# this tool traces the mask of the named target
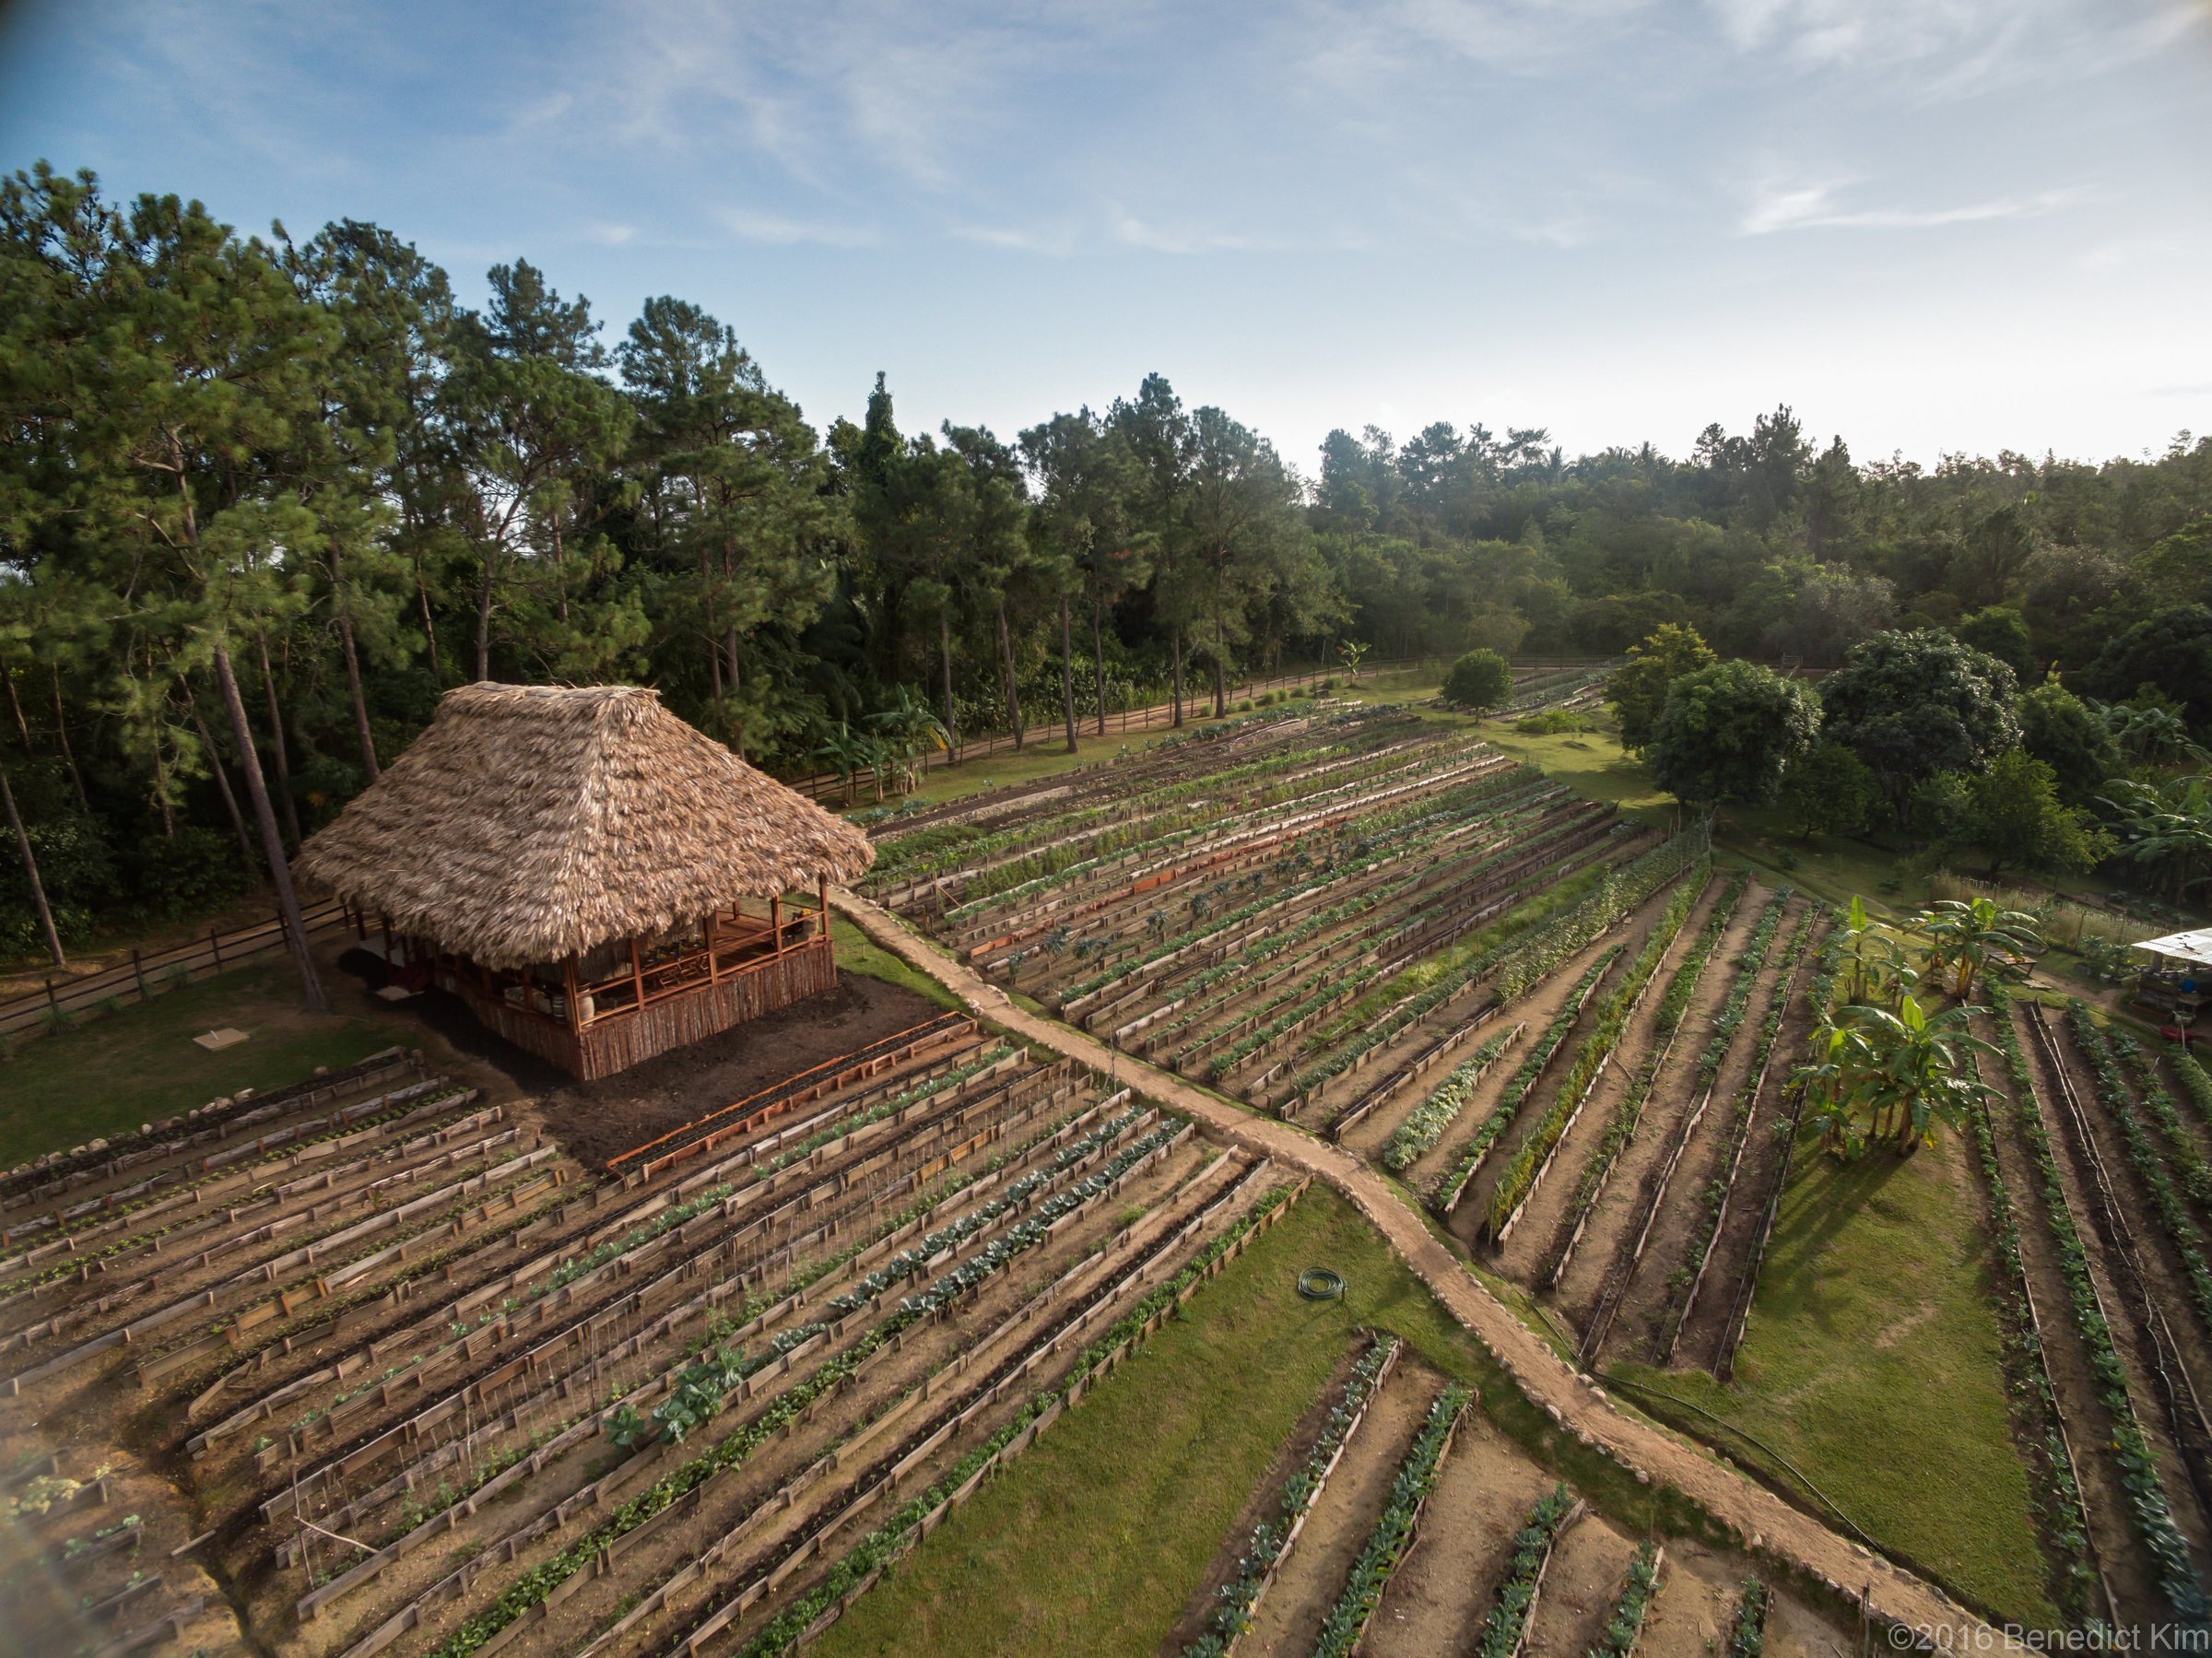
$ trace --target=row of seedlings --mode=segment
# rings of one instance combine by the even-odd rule
[[[1735,1201],[1747,1163],[1755,1146],[1779,1160],[1783,1137],[1770,1131],[1763,1137],[1754,1133],[1763,1101],[1769,1097],[1768,1080],[1778,1053],[1785,1062],[1797,1048],[1780,1041],[1783,1025],[1796,1004],[1796,978],[1815,939],[1820,915],[1810,906],[1801,911],[1782,955],[1782,979],[1764,1012],[1753,1041],[1750,1076],[1734,1094],[1722,1135],[1722,1165],[1705,1188],[1695,1230],[1676,1276],[1688,1275],[1670,1302],[1652,1350],[1655,1363],[1670,1362],[1683,1333],[1700,1308],[1721,1305],[1705,1291],[1729,1237],[1730,1217],[1750,1214]],[[1736,1241],[1742,1253],[1748,1254],[1748,1234],[1755,1221],[1746,1220]]]
[[[1737,1271],[1737,1285],[1712,1370],[1716,1379],[1725,1383],[1733,1379],[1735,1359],[1746,1334],[1761,1268],[1786,1194],[1795,1156],[1807,1090],[1802,1081],[1794,1084],[1787,1097],[1787,1115],[1773,1129],[1778,1143],[1774,1167],[1769,1175],[1768,1197],[1759,1212],[1750,1244]],[[1829,1018],[1843,958],[1843,942],[1839,915],[1831,911],[1828,917],[1830,931],[1822,947],[1804,1006],[1816,1029]]]
[[[1450,963],[1462,938],[1513,911],[1555,880],[1612,855],[1610,827],[1598,816],[1586,816],[1565,823],[1557,831],[1502,842],[1505,848],[1477,861],[1446,890],[1412,893],[1421,907],[1403,915],[1384,911],[1364,923],[1354,938],[1375,940],[1339,988],[1277,1016],[1266,1029],[1243,1041],[1218,1070],[1244,1072],[1236,1089],[1253,1101],[1291,1116],[1319,1102],[1299,1075],[1302,1060],[1412,995]],[[1354,1122],[1397,1088],[1382,1084],[1335,1115],[1339,1123]],[[1418,1076],[1447,1050],[1447,1041],[1414,1057],[1400,1072]],[[1322,940],[1308,951],[1308,959],[1328,960],[1349,941]],[[1388,895],[1403,907],[1406,900],[1394,892]]]
[[[1691,872],[1670,899],[1621,979],[1607,993],[1565,1075],[1555,1088],[1552,1101],[1518,1146],[1492,1189],[1482,1229],[1495,1246],[1505,1243],[1549,1169],[1558,1148],[1571,1130],[1627,1032],[1630,1021],[1712,878],[1710,859]]]
[[[1143,991],[1123,986],[1091,1011],[1093,1027],[1135,1038],[1178,1070],[1218,1076],[1243,1067],[1293,1025],[1348,998],[1452,915],[1481,897],[1507,864],[1526,858],[1517,832],[1540,821],[1554,804],[1470,790],[1423,803],[1418,819],[1394,810],[1324,841],[1308,841],[1286,860],[1292,884],[1219,916],[1219,924],[1188,929],[1145,963]],[[1261,956],[1266,970],[1210,995],[1187,994],[1218,959],[1290,933]]]
[[[1560,860],[1590,855],[1605,829],[1601,818],[1571,811],[1566,818],[1544,833],[1522,834],[1513,817],[1473,819],[1484,841],[1461,857],[1419,841],[1397,844],[1379,857],[1353,847],[1348,880],[1326,871],[1316,889],[1337,908],[1367,895],[1352,924],[1310,938],[1269,976],[1271,984],[1254,984],[1251,1002],[1232,1022],[1218,1022],[1225,1009],[1218,998],[1175,1023],[1183,1040],[1171,1053],[1170,1064],[1190,1074],[1202,1060],[1216,1081],[1262,1064],[1399,972],[1434,953],[1513,901],[1514,895],[1540,874],[1556,870]],[[1360,865],[1391,878],[1371,889]],[[1399,875],[1398,863],[1421,852],[1421,864]]]
[[[1611,1605],[1597,1642],[1589,1649],[1588,1658],[1631,1658],[1641,1637],[1653,1598],[1656,1595],[1665,1561],[1665,1549],[1648,1542],[1639,1546],[1625,1574],[1621,1587]]]
[[[1477,1658],[1518,1658],[1525,1645],[1540,1599],[1544,1578],[1561,1535],[1583,1516],[1587,1506],[1564,1485],[1558,1485],[1535,1501],[1512,1540],[1503,1577],[1476,1643]]]
[[[1678,1173],[1689,1155],[1737,1042],[1755,992],[1764,975],[1792,894],[1787,887],[1773,890],[1759,910],[1723,1004],[1712,1018],[1705,1043],[1689,1081],[1688,1108],[1666,1143],[1666,1150],[1651,1170],[1617,1240],[1584,1326],[1577,1361],[1586,1369],[1596,1362],[1610,1339],[1615,1323],[1641,1276]]]
[[[1438,1175],[1429,1195],[1439,1215],[1449,1216],[1456,1207],[1491,1152],[1515,1121],[1578,1023],[1583,1011],[1618,957],[1618,947],[1603,950],[1575,982],[1561,1005],[1524,1055],[1469,1138],[1458,1147],[1451,1164]]]
[[[1740,869],[1733,874],[1691,947],[1676,969],[1660,1000],[1647,1053],[1606,1121],[1606,1129],[1588,1155],[1562,1221],[1565,1236],[1540,1284],[1545,1292],[1556,1292],[1584,1237],[1613,1175],[1644,1123],[1644,1109],[1665,1069],[1690,1007],[1724,935],[1732,924],[1750,880],[1748,871]]]
[[[1524,929],[1506,923],[1496,937],[1487,935],[1422,968],[1400,999],[1372,1012],[1358,1007],[1310,1041],[1305,1056],[1309,1062],[1286,1086],[1285,1097],[1326,1106],[1328,1090],[1338,1079],[1406,1051],[1406,1044],[1420,1042],[1422,1030],[1463,999],[1479,995],[1499,1010],[1510,1005],[1560,967],[1634,915],[1662,889],[1706,854],[1708,835],[1702,826],[1662,842],[1625,863],[1593,872],[1595,885],[1563,911]]]
[[[17,1282],[5,1305],[0,1354],[18,1356],[9,1391],[20,1391],[82,1369],[81,1382],[98,1374],[96,1362],[127,1348],[141,1380],[154,1382],[205,1355],[233,1352],[261,1331],[329,1299],[359,1294],[427,1252],[518,1213],[579,1172],[559,1151],[507,1121],[500,1107],[475,1107],[473,1090],[438,1079],[411,1088],[399,1106],[333,1137],[267,1152],[239,1172],[242,1190],[220,1192],[197,1222],[165,1213],[152,1229],[111,1241],[101,1255],[60,1276],[36,1266]]]
[[[294,1477],[262,1505],[265,1520],[301,1514],[303,1498],[343,1504],[314,1522],[328,1531],[401,1503],[404,1529],[332,1582],[314,1587],[298,1610],[312,1617],[525,1480],[547,1499],[567,1489],[559,1477],[568,1456],[597,1437],[594,1395],[620,1398],[625,1410],[698,1389],[690,1370],[703,1346],[722,1352],[767,1336],[766,1346],[725,1366],[724,1384],[745,1383],[770,1360],[797,1362],[790,1331],[819,1298],[918,1223],[938,1217],[945,1199],[886,1233],[881,1207],[912,1196],[914,1174],[933,1163],[964,1164],[1026,1128],[1030,1143],[1062,1152],[1051,1183],[1102,1156],[1138,1122],[1131,1113],[1066,1145],[1061,1136],[1094,1113],[1069,1118],[1087,1086],[1066,1067],[1028,1068],[1013,1053],[987,1047],[980,1056],[890,1096],[911,1103],[896,1113],[865,1104],[833,1128],[873,1118],[799,1161],[740,1153],[702,1190],[578,1253],[537,1281],[543,1294],[503,1297],[486,1323],[457,1317],[441,1356],[457,1356],[464,1379],[425,1400],[419,1384],[367,1400],[373,1406],[417,1399],[410,1416],[362,1437],[359,1423],[347,1425],[344,1450]],[[830,1244],[849,1231],[884,1234],[863,1247],[824,1250],[823,1273],[795,1273],[800,1250]],[[965,1245],[1006,1228],[1008,1206],[984,1204],[989,1215],[947,1240]],[[425,1495],[426,1480],[459,1457],[463,1471]],[[296,1422],[287,1438],[312,1441],[317,1419]],[[972,1181],[947,1192],[947,1200],[975,1203]],[[782,1296],[768,1293],[776,1271],[794,1274]]]
[[[1403,1351],[1403,1343],[1396,1337],[1371,1336],[1328,1405],[1320,1432],[1300,1467],[1284,1481],[1273,1511],[1256,1523],[1238,1552],[1233,1575],[1216,1591],[1196,1637],[1182,1647],[1182,1658],[1228,1658],[1252,1627],[1253,1617],[1322,1499],[1327,1484]]]
[[[1313,1658],[1347,1658],[1355,1652],[1396,1570],[1414,1540],[1423,1511],[1474,1397],[1471,1388],[1453,1382],[1440,1393],[1400,1464],[1374,1527],[1353,1561],[1340,1593],[1324,1616],[1312,1650]]]
[[[745,1658],[787,1653],[829,1626],[988,1478],[1140,1347],[1159,1324],[1223,1269],[1303,1188],[1270,1191],[1249,1214],[1167,1281],[1152,1290],[1081,1350],[1062,1380],[1036,1393],[997,1433],[962,1457],[928,1490],[910,1499],[837,1562],[826,1575],[746,1640],[739,1650]],[[693,1654],[706,1649],[729,1627],[726,1621],[712,1629],[702,1624],[668,1651]]]
[[[248,1088],[179,1115],[64,1151],[42,1154],[0,1173],[0,1249],[61,1223],[64,1217],[112,1208],[175,1177],[182,1168],[176,1155],[193,1146],[229,1146],[236,1152],[239,1141],[262,1149],[300,1134],[312,1118],[298,1115],[324,1103],[382,1090],[422,1070],[421,1054],[390,1047],[335,1072],[327,1071],[265,1093]],[[265,1126],[288,1116],[292,1120],[273,1130]]]
[[[966,797],[924,814],[896,817],[881,825],[877,837],[877,857],[863,886],[867,894],[904,913],[938,914],[956,903],[960,883],[1037,847],[1053,845],[1088,829],[1111,829],[1117,814],[1134,805],[1146,817],[1157,817],[1198,797],[1200,781],[1233,770],[1239,759],[1265,768],[1270,752],[1303,764],[1315,745],[1308,721],[1277,719],[1188,741],[1172,742],[1045,783],[1018,785]]]
[[[2186,1624],[2202,1626],[2212,1615],[2186,1538],[2177,1522],[2174,1488],[2136,1408],[2134,1381],[2066,1185],[2051,1129],[2044,1121],[2044,1098],[2020,1037],[2023,1028],[2041,1030],[2017,1015],[2006,986],[1992,982],[1988,991],[1995,1010],[1995,1032],[2009,1087],[2017,1138],[2028,1155],[2030,1179],[2065,1293],[2071,1328],[2081,1347],[2106,1424],[2105,1432],[2084,1438],[2101,1444],[2112,1458],[2131,1528],[2142,1545],[2160,1605],[2157,1616],[2179,1616]],[[2121,1604],[2113,1612],[2124,1619],[2134,1609]],[[2063,1074],[2052,1071],[2053,1087],[2064,1087]]]
[[[1518,769],[1482,761],[1475,773],[1409,784],[1394,796],[1352,799],[1304,831],[1236,847],[1228,870],[1176,887],[1133,887],[1078,923],[1058,925],[1034,947],[1040,954],[1069,961],[1078,976],[1041,982],[1035,987],[1070,1019],[1101,1031],[1117,1031],[1148,1003],[1163,1000],[1152,989],[1218,962],[1226,952],[1306,920],[1310,914],[1371,891],[1375,903],[1339,920],[1338,926],[1389,901],[1414,914],[1414,901],[1439,888],[1445,896],[1490,874],[1513,851],[1511,835],[1500,835],[1471,865],[1453,856],[1460,842],[1487,834],[1494,822],[1517,827],[1553,817],[1574,821],[1575,807]]]
[[[639,1391],[593,1416],[593,1429],[624,1456],[620,1464],[500,1537],[372,1629],[355,1650],[373,1650],[424,1621],[444,1630],[457,1651],[554,1617],[563,1629],[624,1584],[649,1589],[658,1612],[695,1602],[712,1583],[681,1574],[703,1552],[686,1539],[704,1531],[716,1538],[723,1570],[739,1565],[746,1550],[775,1549],[819,1511],[837,1466],[923,1412],[953,1408],[996,1350],[1066,1294],[1074,1274],[1109,1272],[1150,1245],[1180,1210],[1143,1205],[1146,1219],[1113,1232],[1111,1201],[1173,1185],[1188,1130],[1166,1123],[1123,1141],[1129,1125],[1115,1121],[1112,1138],[1078,1155],[1117,1146],[1112,1158],[1071,1184],[1064,1178],[1089,1162],[1063,1165],[1043,1181],[1020,1182],[916,1241],[814,1313],[792,1305],[749,1333],[769,1335],[766,1350],[728,1343],[688,1362],[656,1395]],[[1173,1201],[1202,1208],[1236,1183],[1237,1169],[1219,1162]],[[487,1605],[490,1568],[520,1569]],[[1105,1253],[1084,1252],[1103,1227],[1111,1233]],[[766,1496],[804,1490],[805,1499],[767,1504]],[[1072,1251],[1077,1265],[1051,1276]]]
[[[2097,1024],[2086,1004],[2077,998],[2069,1003],[2068,1020],[2076,1047],[2090,1069],[2097,1098],[2107,1120],[2119,1133],[2125,1161],[2140,1191],[2148,1195],[2148,1208],[2171,1260],[2180,1267],[2181,1285],[2201,1332],[2212,1335],[2212,1265],[2206,1261],[2203,1238],[2169,1170],[2169,1153],[2143,1123],[2112,1042]],[[2172,1159],[2187,1181],[2190,1170],[2176,1154]],[[2194,1171],[2204,1173],[2202,1159],[2196,1159]],[[2195,1148],[2184,1137],[2183,1143],[2193,1155]]]
[[[1997,1118],[2002,1092],[1978,1100],[1968,1118],[2001,1277],[1989,1289],[1999,1318],[2007,1399],[2033,1487],[2033,1504],[2051,1558],[2053,1599],[2076,1628],[2115,1619],[2119,1605],[2090,1526],[2076,1440],[2079,1423],[2068,1427],[2068,1405],[2053,1372],[2042,1308],[2039,1307],[2018,1204],[2005,1172],[2009,1154],[2001,1146]]]
[[[1224,843],[1219,826],[1226,819],[1243,826],[1238,839],[1265,842],[1444,770],[1463,762],[1439,735],[1409,723],[1366,723],[1321,734],[1275,755],[1049,817],[1003,825],[986,837],[936,856],[927,888],[873,888],[898,910],[925,921],[956,946],[972,948],[1019,930],[1026,917],[1077,911],[1084,893],[1118,894],[1139,884],[1147,869],[1176,871]],[[892,841],[884,856],[897,868],[905,844]]]

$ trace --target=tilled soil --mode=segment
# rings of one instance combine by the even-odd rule
[[[1747,888],[1703,970],[1678,1029],[1665,1075],[1659,1077],[1644,1105],[1638,1131],[1623,1150],[1591,1216],[1590,1225],[1555,1293],[1564,1311],[1578,1328],[1586,1325],[1604,1282],[1618,1255],[1633,1241],[1626,1235],[1641,1212],[1647,1183],[1668,1153],[1686,1114],[1695,1105],[1696,1061],[1707,1044],[1734,978],[1732,967],[1746,948],[1768,894],[1755,885]]]
[[[1418,1362],[1401,1361],[1349,1443],[1327,1487],[1255,1617],[1243,1651],[1271,1658],[1288,1658],[1309,1650],[1324,1618],[1343,1591],[1349,1569],[1372,1532],[1404,1457],[1443,1384],[1441,1378]]]
[[[1529,1200],[1512,1234],[1495,1256],[1495,1264],[1506,1276],[1530,1287],[1540,1287],[1568,1240],[1567,1216],[1589,1154],[1604,1138],[1614,1110],[1632,1084],[1644,1059],[1655,1046],[1654,1030],[1668,980],[1697,940],[1727,882],[1717,871],[1675,936],[1572,1129],[1554,1150],[1552,1168]],[[1654,923],[1676,889],[1671,888],[1660,894],[1650,920]],[[1651,930],[1648,925],[1636,935],[1626,957],[1641,948]],[[1561,1065],[1573,1064],[1571,1052]]]
[[[1526,1658],[1583,1658],[1602,1632],[1635,1551],[1634,1541],[1604,1519],[1587,1514],[1558,1538],[1542,1580],[1539,1602],[1523,1651]]]
[[[1462,1423],[1430,1499],[1414,1546],[1402,1561],[1370,1624],[1364,1652],[1375,1658],[1427,1658],[1470,1650],[1488,1612],[1513,1536],[1532,1505],[1555,1481],[1477,1409]]]
[[[1810,950],[1786,985],[1792,1001],[1778,1032],[1767,1075],[1752,1108],[1741,1160],[1714,1245],[1712,1260],[1698,1302],[1681,1330],[1675,1362],[1716,1371],[1729,1336],[1736,1301],[1766,1225],[1768,1213],[1791,1143],[1789,1071],[1809,1039],[1814,1015],[1804,992],[1812,968]],[[1964,1158],[1950,1158],[1946,1167],[1961,1170]]]
[[[2157,1382],[2156,1349],[2144,1318],[2140,1299],[2125,1288],[2133,1281],[2117,1254],[2082,1160],[2081,1151],[2045,1057],[2027,1025],[2027,1016],[2016,1010],[2014,1017],[2035,1084],[2042,1123],[2051,1142],[2066,1203],[2100,1293],[2102,1309],[2111,1325],[2113,1345],[2128,1367],[2128,1393],[2137,1420],[2153,1451],[2175,1523],[2190,1541],[2200,1576],[2212,1580],[2212,1519],[2196,1501],[2183,1457],[2176,1442],[2171,1410]],[[2087,1114],[2097,1111],[2085,1066],[2075,1079]],[[2063,1033],[2053,1028],[2064,1064],[2068,1052]]]
[[[2006,1097],[1990,1104],[1991,1139],[2001,1181],[2015,1215],[2021,1264],[2041,1339],[2037,1346],[2073,1459],[2090,1544],[2106,1582],[2118,1602],[2115,1619],[2128,1625],[2159,1603],[2156,1578],[2125,1518],[2127,1496],[2109,1451],[2112,1441],[2111,1417],[2086,1359],[2042,1205],[2040,1183],[2017,1136],[2018,1115],[2035,1107],[2014,1100],[2001,1064],[1984,1059],[1981,1068],[1985,1080],[2001,1087]],[[2024,1454],[2041,1457],[2044,1448],[2030,1445]],[[1985,1019],[1979,1034],[1989,1034]]]
[[[1688,1291],[1686,1276],[1697,1268],[1690,1252],[1706,1215],[1707,1191],[1714,1180],[1724,1175],[1731,1145],[1728,1133],[1735,1093],[1749,1081],[1759,1027],[1774,996],[1782,993],[1784,976],[1782,961],[1799,910],[1794,900],[1783,917],[1715,1083],[1711,1105],[1675,1175],[1654,1225],[1647,1252],[1637,1270],[1606,1346],[1606,1355],[1644,1355],[1661,1334],[1675,1299]]]

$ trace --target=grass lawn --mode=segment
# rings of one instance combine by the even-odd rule
[[[1525,734],[1514,730],[1511,721],[1487,721],[1479,726],[1482,736],[1502,751],[1539,770],[1588,798],[1618,805],[1624,814],[1659,826],[1671,822],[1677,810],[1673,797],[1658,788],[1642,762],[1625,751],[1610,730],[1594,730],[1581,733]]]
[[[959,1658],[992,1653],[1113,1654],[1139,1658],[1153,1652],[1179,1616],[1241,1510],[1358,1327],[1390,1329],[1430,1363],[1476,1384],[1490,1420],[1628,1528],[1713,1537],[1704,1520],[1669,1489],[1647,1487],[1553,1429],[1343,1198],[1316,1183],[1288,1214],[1154,1337],[1148,1346],[946,1523],[823,1638],[824,1658],[897,1653],[901,1658]],[[1309,1303],[1296,1296],[1295,1276],[1306,1265],[1330,1265],[1348,1279],[1345,1303]]]
[[[112,1014],[96,1014],[75,1029],[26,1040],[15,1057],[0,1063],[0,1167],[165,1117],[245,1088],[266,1089],[303,1079],[318,1065],[342,1066],[406,1038],[394,1027],[355,1017],[309,1015],[300,1007],[298,984],[288,965],[248,969],[162,994]],[[225,1025],[249,1032],[249,1041],[210,1053],[189,1039]]]
[[[1847,1167],[1833,1162],[1808,1135],[1800,1151],[1760,1278],[1734,1387],[1722,1387],[1704,1375],[1620,1366],[1623,1374],[1680,1396],[1756,1436],[1794,1464],[1877,1543],[2001,1618],[2051,1629],[2064,1622],[2046,1596],[2026,1473],[2014,1449],[2004,1403],[1999,1330],[1987,1298],[1983,1265],[1989,1249],[1964,1186],[1966,1148],[1953,1136],[1903,1162],[1879,1150]],[[1716,1439],[1713,1425],[1635,1389],[1626,1396],[1697,1437]],[[1767,1465],[1767,1457],[1721,1433],[1719,1440],[1748,1465]]]
[[[994,1653],[1148,1654],[1174,1623],[1241,1509],[1361,1323],[1395,1330],[1428,1358],[1465,1376],[1477,1373],[1482,1355],[1346,1203],[1317,1185],[1146,1348],[963,1509],[829,1632],[818,1649],[828,1658],[896,1653],[904,1658]],[[1306,1264],[1331,1264],[1350,1280],[1347,1303],[1308,1303],[1295,1294],[1296,1273]]]
[[[959,1010],[962,1005],[955,994],[892,953],[875,944],[853,923],[841,915],[831,914],[831,936],[840,970],[862,973],[908,989],[947,1009]]]

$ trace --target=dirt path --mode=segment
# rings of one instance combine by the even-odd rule
[[[1759,1552],[1811,1575],[1841,1597],[1865,1592],[1875,1614],[1908,1626],[1952,1632],[1944,1638],[1961,1643],[2015,1645],[1920,1578],[1852,1544],[1685,1440],[1623,1413],[1489,1294],[1378,1173],[1352,1154],[1279,1122],[1261,1119],[1052,1020],[1030,1015],[872,903],[836,889],[832,903],[874,939],[951,990],[973,1010],[1024,1038],[1108,1073],[1240,1145],[1325,1181],[1361,1211],[1456,1319],[1481,1341],[1524,1394],[1562,1427],[1646,1480],[1664,1481],[1685,1494]]]

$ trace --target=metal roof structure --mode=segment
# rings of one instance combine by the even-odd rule
[[[2212,930],[2202,929],[2178,933],[2136,943],[2131,948],[2168,958],[2181,959],[2206,966],[2212,966]]]

